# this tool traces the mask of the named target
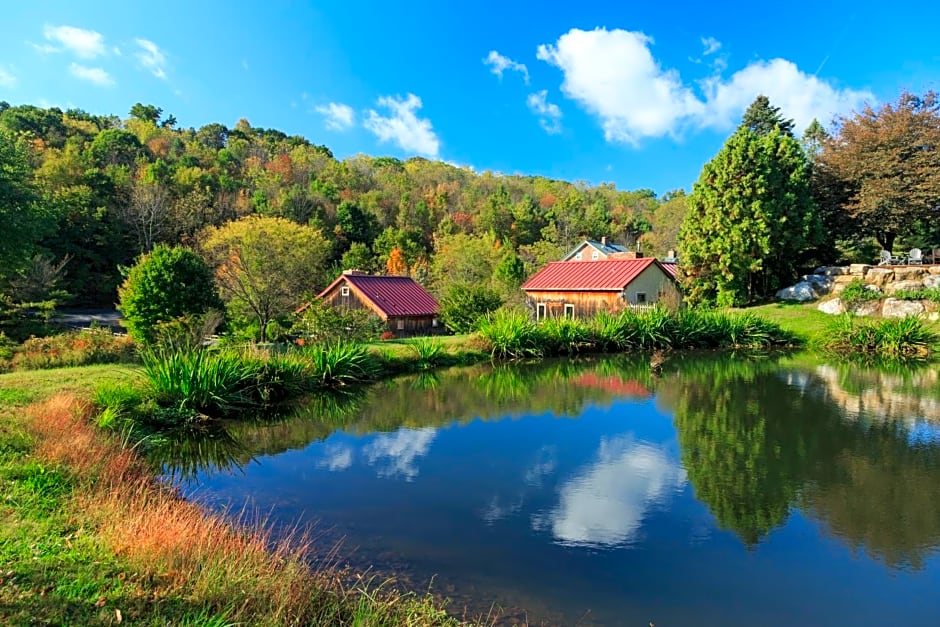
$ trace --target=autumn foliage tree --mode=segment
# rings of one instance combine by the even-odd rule
[[[834,203],[848,213],[857,229],[876,238],[884,250],[892,250],[896,237],[911,232],[918,223],[936,224],[940,219],[940,100],[934,91],[918,96],[904,92],[895,103],[886,104],[876,110],[869,105],[851,117],[839,119],[832,137],[825,140],[816,164],[827,177],[828,184],[817,194],[822,202]]]
[[[404,276],[408,274],[408,266],[404,258],[402,248],[396,247],[390,251],[386,266],[386,270],[389,275],[400,275]]]
[[[215,273],[215,280],[231,314],[236,318],[252,318],[258,323],[258,336],[261,342],[268,341],[268,324],[294,310],[302,301],[303,296],[322,287],[329,245],[318,229],[297,224],[282,218],[250,216],[217,227],[211,227],[203,233],[203,253]]]

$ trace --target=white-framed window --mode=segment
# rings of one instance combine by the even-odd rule
[[[636,297],[636,303],[639,304],[646,304],[647,302],[647,296],[645,292],[637,292]]]
[[[341,295],[344,296],[349,296],[350,292],[350,288],[348,286],[345,286],[341,287]]]
[[[582,256],[582,252],[578,252],[575,256],[575,260],[579,260],[578,261],[582,260],[583,254]]]
[[[405,322],[404,319],[398,319],[397,322],[397,330],[404,330],[405,326]]]
[[[433,318],[432,321],[432,327],[438,327],[438,320],[437,318]]]
[[[594,251],[592,254],[592,260],[598,260],[599,258],[599,253],[598,251]]]
[[[542,320],[546,318],[546,303],[538,303],[536,307],[536,316],[537,320]]]
[[[575,306],[572,304],[564,304],[564,317],[566,318],[573,319],[575,312]]]

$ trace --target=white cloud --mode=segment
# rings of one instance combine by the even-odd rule
[[[31,42],[27,41],[27,43],[38,52],[42,54],[48,54],[61,52],[62,50],[50,44],[38,44]]]
[[[80,58],[89,59],[105,54],[104,38],[100,33],[71,26],[55,26],[45,25],[44,30],[44,36],[47,40],[55,42],[69,50]],[[54,48],[37,47],[40,51],[49,52],[58,51]]]
[[[490,71],[501,79],[504,71],[509,70],[518,72],[522,74],[524,79],[525,84],[529,84],[529,75],[527,67],[524,64],[516,62],[509,58],[502,55],[495,50],[491,50],[488,55],[482,62],[490,67]]]
[[[768,61],[757,61],[736,72],[726,81],[717,76],[703,81],[702,85],[708,104],[706,112],[701,121],[702,125],[720,128],[729,128],[737,124],[743,111],[761,94],[766,95],[773,106],[780,107],[782,115],[794,119],[797,134],[801,133],[815,117],[826,124],[837,114],[845,114],[858,109],[866,102],[874,102],[874,95],[868,90],[839,89],[813,75],[801,71],[793,62],[779,58]]]
[[[766,94],[785,116],[794,118],[798,132],[815,117],[827,122],[834,114],[847,113],[874,97],[868,90],[840,89],[814,76],[801,72],[793,62],[782,59],[752,62],[726,79],[721,76],[726,63],[720,57],[713,65],[716,74],[697,83],[699,93],[683,81],[676,70],[663,67],[653,56],[651,50],[652,39],[643,33],[598,28],[592,31],[574,29],[563,35],[554,44],[538,46],[537,57],[563,70],[562,92],[598,118],[608,141],[635,144],[647,137],[677,136],[687,128],[730,128],[739,122],[741,114],[758,95]],[[719,43],[711,37],[702,40],[707,52],[715,52]]]
[[[549,528],[557,541],[564,545],[601,547],[620,545],[632,541],[640,528],[647,510],[653,505],[663,502],[670,492],[682,489],[686,482],[686,473],[676,461],[670,459],[666,451],[648,444],[639,443],[627,436],[601,439],[596,461],[581,473],[564,482],[559,489],[559,504],[547,513],[536,514],[533,518],[533,527],[537,529]]]
[[[316,106],[315,110],[325,117],[325,127],[330,130],[342,131],[351,128],[354,124],[355,113],[351,106],[344,104],[331,102],[326,105]]]
[[[330,471],[340,471],[348,469],[353,464],[353,451],[349,446],[336,444],[327,446],[324,451],[323,458],[317,464],[318,467],[324,468]]]
[[[704,48],[703,54],[707,56],[716,53],[720,49],[722,45],[720,41],[713,37],[702,37],[701,42]]]
[[[403,428],[393,434],[380,434],[370,443],[362,449],[370,464],[382,464],[378,471],[379,477],[389,477],[402,476],[408,481],[413,480],[419,473],[415,463],[417,459],[426,455],[437,433],[437,429],[429,428],[413,429]]]
[[[406,98],[388,96],[379,98],[377,104],[388,109],[391,113],[389,117],[382,116],[374,110],[368,110],[363,126],[378,137],[381,142],[392,141],[404,150],[432,157],[439,156],[440,142],[433,130],[430,120],[418,118],[415,113],[422,107],[422,100],[414,94],[408,94]]]
[[[99,86],[110,86],[114,84],[114,80],[103,68],[97,67],[89,67],[72,62],[69,67],[69,73],[73,76],[79,79],[90,82]]]
[[[0,64],[0,87],[10,88],[11,89],[15,87],[17,82],[17,77],[12,73],[12,68],[8,68]]]
[[[116,56],[122,56],[122,52],[120,48],[116,46],[115,45],[112,49],[112,53]]]
[[[562,131],[561,123],[562,112],[557,105],[547,101],[547,89],[528,95],[527,104],[530,110],[538,116],[540,124],[545,131],[550,134],[556,134]]]
[[[166,79],[165,67],[166,61],[165,55],[154,42],[144,39],[139,38],[134,41],[142,50],[135,55],[140,63],[156,77],[162,79]]]
[[[677,127],[683,119],[699,113],[703,107],[689,88],[683,85],[677,72],[663,69],[653,57],[648,46],[653,41],[643,33],[599,28],[593,31],[574,29],[561,36],[555,44],[538,46],[537,57],[561,69],[564,74],[563,93],[600,118],[607,141],[636,144],[643,137],[656,137],[677,133]]]

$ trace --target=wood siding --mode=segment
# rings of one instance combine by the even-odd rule
[[[323,300],[331,306],[342,310],[365,309],[376,315],[386,323],[386,328],[398,337],[406,337],[441,334],[446,331],[445,327],[437,320],[436,316],[411,316],[389,317],[366,300],[361,297],[358,291],[344,280],[335,285],[330,291],[322,296]],[[343,287],[348,288],[348,295],[343,295]]]
[[[530,290],[526,292],[528,305],[537,318],[540,313],[540,305],[544,306],[545,318],[556,318],[565,316],[565,305],[573,305],[575,318],[590,317],[601,311],[618,311],[632,305],[653,305],[662,297],[671,302],[679,302],[680,294],[674,280],[654,264],[647,268],[620,291],[586,291],[568,290],[562,291],[540,290]],[[638,296],[645,293],[645,302],[640,302]]]

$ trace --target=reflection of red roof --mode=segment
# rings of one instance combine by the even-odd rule
[[[575,262],[551,262],[521,286],[523,290],[595,291],[620,291],[650,266],[657,265],[668,277],[673,278],[672,274],[663,268],[662,264],[653,258],[641,258]]]
[[[410,277],[400,276],[380,276],[356,274],[343,274],[322,292],[319,297],[326,295],[338,284],[344,280],[361,295],[387,316],[433,316],[438,312],[439,304],[428,292]]]
[[[660,264],[673,278],[677,278],[678,266],[676,262],[660,262]]]
[[[645,399],[652,397],[652,392],[642,384],[634,379],[626,380],[616,376],[603,377],[593,373],[586,373],[572,381],[577,385],[601,389],[622,396],[626,396]]]

